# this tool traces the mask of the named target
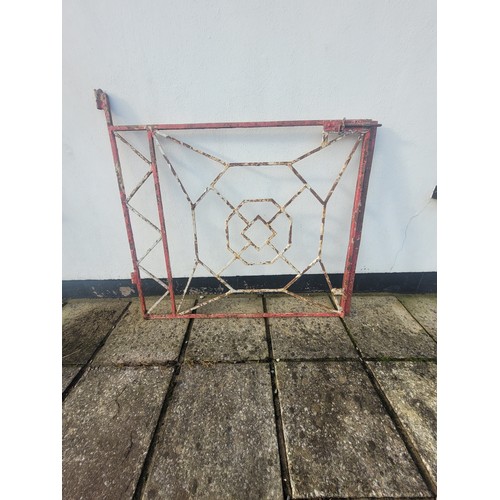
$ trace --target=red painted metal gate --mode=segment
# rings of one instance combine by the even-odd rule
[[[143,316],[147,319],[176,318],[270,317],[318,316],[323,317],[343,316],[349,314],[370,172],[378,123],[372,120],[326,120],[143,125],[113,125],[108,96],[101,90],[95,90],[97,107],[104,111],[106,119],[133,265],[132,282],[136,285]],[[291,160],[266,162],[228,162],[171,135],[173,131],[211,129],[271,128],[278,127],[322,127],[321,141],[318,146]],[[176,301],[166,221],[162,198],[158,165],[159,158],[164,162],[187,201],[191,210],[195,259],[193,269],[185,287],[180,301]],[[334,289],[322,258],[326,212],[331,197],[355,153],[360,148],[360,154],[342,286]],[[299,188],[284,202],[279,203],[272,197],[243,199],[237,204],[231,202],[218,188],[217,184],[228,171],[237,167],[261,167],[285,167],[300,181]],[[321,228],[317,255],[308,265],[301,269],[293,264],[284,253],[292,246],[292,218],[286,210],[303,191],[308,191],[321,206]],[[208,193],[214,193],[226,205],[229,212],[224,229],[229,262],[216,272],[202,259],[199,251],[196,212],[198,205]],[[321,309],[312,311],[247,313],[200,313],[197,309],[232,295],[249,293],[282,293]],[[354,144],[326,195],[321,196],[298,170],[297,164],[348,136],[354,136]],[[247,265],[271,265],[279,261],[285,262],[296,272],[295,276],[280,288],[234,288],[224,277],[223,273],[235,260]],[[220,170],[196,199],[190,194],[160,141],[166,141],[186,149],[217,164]],[[330,309],[308,297],[291,292],[290,287],[316,264],[320,266],[325,278],[332,304]],[[219,281],[227,291],[191,306],[182,307],[196,269],[203,269]],[[129,148],[147,167],[146,173],[128,193],[125,188],[117,141]],[[154,183],[158,220],[157,225],[132,205],[131,200],[144,185],[151,176]],[[131,220],[131,211],[158,235],[152,246],[138,257]],[[158,277],[144,266],[143,261],[161,242],[163,253],[166,279]],[[166,291],[152,306],[147,307],[143,289],[144,277],[152,279]],[[146,135],[149,151],[142,153],[125,138],[126,132],[139,132]],[[279,249],[275,244],[277,219],[286,227],[287,237]],[[230,228],[239,223],[241,240],[240,246],[233,244]],[[260,258],[256,257],[263,248],[271,252],[271,257]],[[265,205],[272,215],[265,216],[258,212]],[[252,216],[248,215],[249,207],[253,209]],[[166,312],[160,311],[164,304]]]

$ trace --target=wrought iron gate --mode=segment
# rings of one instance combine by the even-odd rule
[[[370,172],[378,123],[372,120],[327,120],[142,125],[113,125],[108,96],[101,90],[95,90],[97,105],[105,114],[133,264],[132,282],[136,285],[143,315],[146,319],[181,318],[338,316],[349,314]],[[263,128],[264,127],[322,127],[321,139],[316,147],[291,160],[260,162],[229,162],[190,144],[172,135],[174,131],[209,129]],[[190,207],[194,250],[193,268],[178,304],[174,292],[174,282],[158,168],[158,159],[164,162]],[[346,257],[341,288],[334,288],[322,258],[327,205],[358,148],[361,148]],[[298,189],[284,201],[278,203],[274,197],[242,199],[238,204],[231,202],[219,188],[218,184],[227,172],[238,167],[285,167],[300,181]],[[309,192],[321,206],[320,236],[317,254],[307,266],[299,268],[285,254],[292,244],[293,219],[286,210],[305,190]],[[229,261],[215,272],[199,253],[197,209],[208,193],[214,193],[227,207],[229,214],[225,221],[224,230]],[[247,313],[199,313],[198,308],[232,295],[250,293],[284,293],[321,310],[308,311]],[[348,136],[354,136],[354,143],[326,195],[320,195],[299,171],[297,164]],[[283,286],[276,288],[234,288],[222,274],[236,260],[248,266],[259,265],[271,265],[279,261],[285,262],[296,274]],[[171,160],[165,145],[170,143],[184,148],[215,163],[220,170],[197,197],[190,193]],[[320,265],[332,302],[331,309],[309,297],[292,292],[289,288],[316,264]],[[218,280],[227,291],[192,305],[183,306],[196,270],[201,268]],[[125,188],[117,141],[129,148],[147,167],[146,173],[128,193]],[[151,176],[154,183],[158,220],[158,224],[132,206],[131,200]],[[138,255],[131,220],[131,211],[155,232],[156,238],[151,246],[142,254]],[[144,260],[161,242],[162,246],[166,278],[157,276],[145,267]],[[166,291],[150,308],[146,306],[142,280],[146,276],[153,280]],[[125,136],[127,132],[141,132],[147,136],[149,152],[140,152]],[[280,220],[280,227],[285,228],[286,236],[278,245],[276,226]],[[239,227],[239,244],[234,242],[233,235]],[[260,256],[265,249],[267,257]],[[160,310],[166,304],[166,313]]]

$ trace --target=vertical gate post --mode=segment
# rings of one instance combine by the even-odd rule
[[[341,302],[341,306],[345,316],[350,313],[351,302],[354,285],[355,272],[359,250],[367,193],[376,136],[376,127],[369,128],[363,139],[360,162],[354,199],[348,247],[342,287],[343,291]]]
[[[153,175],[157,204],[160,226],[166,268],[171,306],[172,310],[172,314],[176,314],[176,307],[174,291],[171,268],[166,229],[160,185],[157,164],[153,133],[151,128],[147,131],[148,137],[148,141],[150,150],[151,166],[151,170]]]
[[[104,110],[110,140],[113,158],[118,184],[120,196],[125,222],[127,234],[134,270],[132,282],[137,286],[141,310],[143,317],[146,313],[146,308],[138,264],[137,254],[135,244],[128,206],[120,161],[116,139],[113,129],[113,123],[109,105],[108,95],[98,88],[95,93],[97,109]]]

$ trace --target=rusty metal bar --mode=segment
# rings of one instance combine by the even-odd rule
[[[274,127],[300,127],[321,126],[327,131],[335,132],[340,131],[342,127],[359,129],[382,126],[378,122],[371,120],[353,119],[351,120],[310,120],[288,121],[250,122],[200,123],[166,124],[132,125],[112,126],[112,131],[127,131],[164,130],[212,129],[235,128],[251,128]]]
[[[97,103],[97,108],[104,111],[110,140],[112,153],[118,184],[123,213],[125,221],[128,240],[134,269],[133,280],[136,284],[139,296],[141,311],[144,317],[146,314],[146,307],[145,300],[142,289],[142,285],[140,277],[140,272],[135,244],[130,216],[121,167],[116,139],[115,135],[112,129],[113,125],[108,96],[100,89],[95,91],[95,95]]]
[[[176,307],[171,268],[169,251],[168,247],[167,236],[162,199],[160,184],[156,160],[156,156],[152,131],[148,129],[148,141],[150,150],[151,164],[151,170],[153,174],[156,196],[162,241],[166,268],[167,273],[168,287],[169,288],[172,312],[176,312]]]
[[[346,315],[350,313],[351,300],[354,286],[355,271],[358,257],[367,193],[376,136],[376,127],[366,133],[363,139],[359,169],[354,200],[347,256],[342,287],[344,291],[341,301],[341,307]]]
[[[298,312],[276,313],[222,313],[204,314],[200,313],[194,314],[167,314],[163,315],[153,314],[144,314],[145,319],[209,319],[232,318],[275,318],[279,317],[283,318],[304,317],[342,317],[343,315],[341,311],[332,310],[331,312]]]

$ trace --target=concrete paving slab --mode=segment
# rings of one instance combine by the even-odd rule
[[[244,313],[263,312],[263,305],[261,297],[253,295],[235,295],[220,299],[202,306],[195,311],[198,313],[206,313],[210,314],[217,313]],[[197,303],[204,303],[218,296],[200,296]],[[232,321],[235,319],[228,318]]]
[[[221,361],[238,361],[267,359],[268,352],[264,319],[254,318],[230,318],[226,319],[195,319],[193,323],[186,355],[186,360]],[[225,298],[209,304],[199,309],[199,313],[220,313],[239,312],[246,313],[263,312],[262,298],[251,296]],[[207,300],[207,297],[200,300]]]
[[[368,362],[369,365],[391,404],[401,421],[431,476],[437,481],[437,457],[436,436],[437,432],[436,371],[436,364],[432,362]]]
[[[168,296],[162,298],[159,296],[145,296],[146,309],[150,311],[153,314],[169,314],[172,312],[171,301],[170,297]],[[175,298],[177,310],[184,311],[194,305],[194,302],[197,296],[192,294],[187,294],[183,300],[182,295],[176,295]],[[139,299],[136,298],[132,301],[139,303]],[[151,320],[155,322],[159,320]],[[160,302],[157,301],[161,298]]]
[[[102,367],[91,369],[69,395],[63,406],[63,440],[62,495],[64,499],[127,499],[132,498],[168,386],[173,369],[169,367],[127,368]]]
[[[414,295],[397,295],[398,298],[409,311],[436,341],[437,339],[437,298],[436,294],[418,294]]]
[[[268,364],[249,363],[245,364],[218,364],[210,366],[183,366],[169,406],[152,462],[152,468],[146,486],[144,499],[180,499],[195,498],[218,499],[283,499],[270,374]]]
[[[335,317],[326,318],[316,317],[300,317],[298,318],[269,318],[270,331],[272,340],[274,357],[280,359],[357,358],[357,354],[350,340],[340,319]],[[286,312],[300,307],[305,311],[310,310],[308,304],[298,303],[297,299],[285,296],[266,296],[267,308],[269,312]],[[314,296],[313,300],[331,306],[331,302],[327,296]]]
[[[345,317],[345,321],[363,355],[368,358],[427,358],[434,359],[436,355],[436,344],[433,340],[394,296],[372,296],[354,295],[352,301],[351,314]]]
[[[297,294],[298,296],[303,297],[307,301],[285,294],[278,293],[276,294],[265,294],[268,311],[272,306],[274,312],[333,312],[334,308],[331,301],[326,293],[309,293]]]
[[[75,365],[71,366],[63,366],[62,369],[62,393],[66,389],[78,372],[79,372],[83,365]]]
[[[128,365],[158,365],[177,360],[189,321],[177,319],[163,319],[147,320],[143,319],[138,301],[134,301],[125,315],[107,340],[105,344],[93,361],[94,365],[115,365],[119,366]],[[194,305],[194,298],[184,300],[185,304]]]
[[[420,497],[431,495],[403,442],[359,362],[286,362],[277,364],[277,375],[293,497]]]
[[[86,364],[97,347],[108,333],[128,304],[128,301],[112,299],[90,299],[86,300],[72,300],[62,308],[62,365]]]

